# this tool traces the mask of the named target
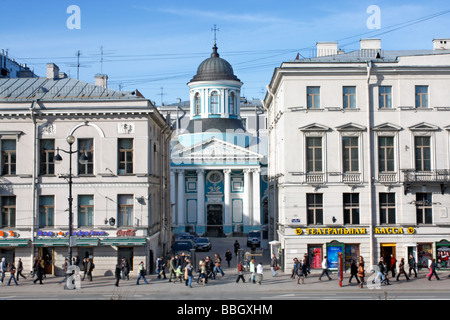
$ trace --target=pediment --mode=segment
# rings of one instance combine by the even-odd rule
[[[350,122],[350,123],[345,124],[337,127],[336,128],[337,131],[366,131],[366,127],[361,125]]]
[[[329,131],[330,129],[330,128],[324,125],[322,125],[317,123],[313,123],[306,126],[300,127],[298,128],[302,131],[315,132],[320,132]]]
[[[390,123],[387,122],[382,124],[372,127],[373,132],[374,131],[400,131],[403,129],[399,126],[395,125],[391,123]]]
[[[172,154],[172,159],[177,159],[206,160],[246,160],[259,161],[265,156],[236,145],[216,138],[212,138],[191,147],[183,148],[173,149]]]
[[[420,123],[410,127],[408,128],[412,131],[438,131],[439,129],[439,127],[435,125],[429,123],[423,122],[421,123]]]

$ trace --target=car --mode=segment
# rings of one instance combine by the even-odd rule
[[[172,246],[172,254],[177,255],[181,255],[183,252],[186,256],[190,256],[191,252],[191,249],[194,249],[194,242],[188,239],[184,239],[184,240],[175,240]]]
[[[212,245],[209,238],[205,237],[198,237],[194,245],[196,251],[210,251],[212,247]]]
[[[183,233],[179,235],[178,234],[177,240],[190,240],[194,242],[195,242],[197,237],[195,235],[188,233]]]
[[[261,243],[261,235],[260,231],[256,231],[258,230],[254,231],[250,231],[248,234],[247,241],[247,246],[253,246],[260,247]]]

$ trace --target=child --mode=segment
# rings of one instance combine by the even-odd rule
[[[175,271],[176,279],[175,277],[174,283],[178,282],[176,281],[179,280],[181,284],[182,281],[183,273],[181,269],[181,265],[180,267],[179,265]]]

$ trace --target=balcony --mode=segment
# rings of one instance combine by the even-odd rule
[[[361,183],[361,174],[359,173],[349,173],[347,172],[342,174],[342,181],[343,183],[354,184]]]
[[[417,171],[413,169],[406,169],[408,170],[403,170],[404,178],[405,196],[409,190],[410,192],[410,188],[414,186],[425,186],[440,185],[441,189],[441,193],[444,194],[446,188],[450,181],[450,170],[446,169],[442,169],[426,171]]]

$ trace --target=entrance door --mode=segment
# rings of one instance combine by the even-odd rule
[[[44,247],[40,247],[42,248],[39,248],[39,256],[43,259],[44,263],[44,273],[47,274],[53,274],[53,258],[54,252],[53,248]]]
[[[393,258],[396,259],[396,244],[381,244],[381,255],[386,263],[386,264],[390,270],[391,262],[391,255],[393,255]]]
[[[128,263],[130,268],[129,271],[133,271],[133,262],[134,258],[133,253],[133,247],[119,247],[118,250],[118,260],[119,266],[121,263],[123,258],[124,259],[129,262]]]
[[[207,232],[209,237],[217,237],[222,235],[223,231],[223,205],[221,204],[210,204],[208,205],[207,206]]]

